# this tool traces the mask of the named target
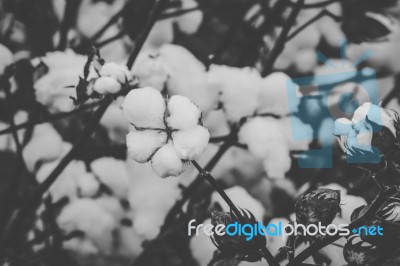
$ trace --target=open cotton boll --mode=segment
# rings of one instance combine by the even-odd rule
[[[100,184],[92,173],[86,173],[86,174],[79,176],[76,181],[79,193],[82,197],[94,197],[99,190],[100,186]]]
[[[257,111],[257,113],[261,114],[266,113],[270,113],[281,116],[284,116],[298,111],[298,106],[300,102],[300,95],[297,84],[296,86],[289,76],[282,72],[275,72],[266,77],[262,81],[262,88],[260,94]],[[290,93],[287,92],[290,90]]]
[[[200,26],[203,20],[203,14],[204,13],[199,10],[192,12],[176,17],[175,21],[177,22],[179,29],[183,32],[187,34],[192,34],[196,33]],[[182,0],[181,3],[182,1],[181,9],[189,9],[194,8],[198,6],[198,3],[194,0]]]
[[[92,199],[77,199],[64,207],[57,219],[58,226],[67,232],[71,232],[77,230],[83,231],[88,239],[91,240],[100,251],[105,254],[110,254],[113,247],[113,232],[118,225],[117,221],[112,216],[104,210]]]
[[[276,121],[281,123],[283,133],[287,136],[288,143],[290,150],[294,151],[303,150],[308,150],[309,145],[313,139],[313,131],[312,127],[308,124],[303,123],[298,117],[294,116],[290,116]],[[332,133],[331,138],[332,140]]]
[[[121,144],[126,144],[126,135],[129,131],[130,124],[124,116],[124,114],[121,105],[124,97],[120,96],[117,100],[110,104],[100,121],[101,125],[106,128],[109,137],[111,141]]]
[[[111,77],[118,81],[119,83],[124,84],[128,81],[128,82],[132,80],[133,78],[131,73],[128,68],[124,65],[122,65],[112,62],[106,62],[102,67],[100,71],[100,75],[102,76]]]
[[[193,160],[198,158],[203,152],[207,146],[209,141],[210,135],[207,129],[201,126],[197,125],[188,129],[180,130],[172,133],[173,143],[173,147],[175,148],[176,152],[181,159],[186,160]]]
[[[38,163],[45,161],[50,161],[55,160],[62,156],[63,148],[63,141],[61,137],[51,124],[47,123],[35,126],[31,140],[28,143],[24,148],[23,153],[24,160],[27,167],[30,172],[35,172]]]
[[[268,157],[264,160],[263,164],[264,168],[267,173],[268,177],[273,178],[284,178],[286,173],[290,170],[291,166],[291,162],[290,151],[288,147],[284,145],[280,145],[278,146],[274,146],[274,153],[270,153]]]
[[[99,180],[111,190],[116,197],[124,198],[127,196],[130,184],[130,180],[129,175],[127,171],[126,164],[124,161],[120,160],[110,157],[104,157],[94,161],[90,164],[93,173],[99,178]]]
[[[2,75],[3,74],[6,67],[10,65],[14,62],[14,58],[12,53],[11,52],[8,48],[1,44],[0,45],[0,75]]]
[[[148,130],[143,131],[137,130],[132,127],[129,133],[126,137],[126,142],[128,150],[129,157],[138,162],[143,163],[149,161],[151,157],[156,151],[160,147],[167,142],[167,135],[164,131]]]
[[[169,76],[167,83],[167,88],[169,95],[180,95],[188,97],[190,99],[204,112],[217,108],[218,102],[218,91],[212,90],[207,86],[207,74],[205,70],[205,66],[189,51],[185,48],[177,45],[167,44],[161,47],[159,51],[159,57],[165,66]]]
[[[169,114],[167,121],[168,126],[174,129],[183,129],[191,127],[197,125],[201,116],[201,112],[195,104],[191,102],[189,98],[183,96],[177,95],[173,95],[170,99],[167,106]]]
[[[214,91],[221,92],[220,100],[223,104],[223,108],[229,121],[234,122],[238,122],[241,118],[252,115],[255,113],[258,103],[259,95],[262,85],[262,79],[259,73],[255,69],[247,68],[237,68],[219,65],[211,65],[208,74],[208,86]]]
[[[132,72],[135,75],[139,78],[139,82],[142,88],[147,86],[155,88],[161,92],[164,88],[168,78],[168,74],[166,68],[157,55],[153,55],[148,53],[144,53],[142,52],[133,67]]]
[[[241,128],[238,135],[240,143],[247,145],[250,152],[258,158],[263,159],[270,155],[274,153],[276,148],[280,150],[280,146],[287,146],[287,139],[286,134],[282,132],[282,128],[279,121],[276,119],[268,117],[255,117],[244,124]]]
[[[183,163],[177,153],[172,144],[173,143],[168,143],[159,149],[154,155],[151,160],[151,164],[154,171],[158,176],[163,177],[178,176],[183,170]]]
[[[86,168],[85,164],[81,161],[72,161],[64,170],[59,176],[49,189],[49,192],[52,197],[53,202],[56,202],[64,197],[68,197],[69,199],[73,199],[77,197],[78,188],[77,179],[86,174],[87,174]],[[56,167],[59,163],[59,160],[43,164],[39,169],[36,174],[36,178],[39,183],[45,182],[44,181]]]
[[[121,84],[113,77],[104,76],[99,78],[95,81],[93,89],[98,93],[101,94],[113,94],[118,93],[121,89]]]
[[[199,235],[194,235],[190,240],[190,248],[192,255],[197,262],[199,266],[208,266],[212,258],[214,253],[217,249],[216,247],[211,240],[211,238],[205,234],[203,230],[200,230]],[[205,226],[209,224],[211,224],[211,219],[208,219],[203,222]]]
[[[159,91],[153,88],[149,87],[132,90],[128,93],[124,100],[122,104],[123,111],[130,123],[132,123],[135,127],[152,128],[165,128],[164,121],[164,115],[166,108],[166,104],[164,99]]]
[[[225,190],[226,193],[229,197],[234,203],[234,204],[243,209],[249,210],[255,217],[259,221],[263,220],[265,214],[265,210],[262,204],[248,193],[247,190],[240,186],[236,186]],[[229,212],[230,208],[227,204],[217,192],[214,192],[211,197],[211,202],[215,202],[219,204],[225,212]]]

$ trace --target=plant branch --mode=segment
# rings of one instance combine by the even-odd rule
[[[286,40],[289,41],[295,37],[301,32],[309,26],[320,19],[326,16],[330,17],[334,20],[336,21],[340,21],[341,19],[341,17],[336,15],[325,9],[309,20],[299,27],[293,32],[289,35],[288,36]]]
[[[294,6],[291,12],[280,33],[275,43],[268,56],[264,65],[264,68],[262,72],[262,76],[266,76],[271,73],[274,64],[278,57],[282,52],[284,49],[287,38],[292,27],[295,23],[297,17],[300,12],[305,0],[298,0]]]
[[[72,111],[68,112],[62,112],[54,114],[49,115],[39,119],[29,121],[11,126],[5,129],[1,130],[0,131],[0,136],[6,134],[12,133],[15,130],[19,130],[34,126],[40,124],[54,121],[65,118],[90,110],[95,107],[99,105],[102,101],[100,101],[93,103],[84,105],[81,107]]]
[[[146,24],[144,29],[140,35],[139,38],[136,43],[134,48],[130,54],[126,65],[127,65],[128,69],[131,69],[134,63],[134,62],[143,46],[153,26],[162,12],[166,3],[169,1],[167,0],[158,0],[155,4],[155,5]]]

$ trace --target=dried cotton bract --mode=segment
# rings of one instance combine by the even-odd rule
[[[201,112],[188,98],[178,95],[173,96],[167,101],[163,98],[161,94],[157,89],[149,87],[133,90],[126,96],[123,104],[123,110],[128,120],[132,125],[131,129],[127,137],[127,143],[129,156],[134,160],[138,162],[143,163],[151,160],[152,167],[156,174],[162,177],[177,176],[183,171],[187,161],[196,159],[202,153],[206,147],[210,136],[208,130],[201,126]]]

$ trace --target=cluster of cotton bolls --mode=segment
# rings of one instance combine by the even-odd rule
[[[172,96],[167,103],[159,91],[151,87],[136,89],[129,92],[124,101],[123,106],[123,110],[132,127],[127,137],[128,152],[131,158],[138,162],[144,163],[151,160],[152,167],[157,174],[162,177],[177,176],[183,171],[187,162],[198,158],[206,147],[210,136],[208,130],[200,125],[201,119],[201,111],[186,97],[178,95]]]
[[[334,21],[331,17],[325,16],[318,20],[318,23],[314,23],[305,28],[302,32],[286,43],[285,49],[276,62],[275,67],[278,69],[293,69],[299,73],[310,73],[318,65],[317,52],[317,46],[323,41],[332,47],[338,47],[341,41],[345,38],[338,22]],[[300,26],[307,22],[323,10],[317,8],[315,9],[305,9],[300,12],[295,25],[291,31],[293,32]],[[276,27],[274,34],[266,36],[264,39],[268,47],[270,47],[274,44],[276,37],[280,33],[281,27]],[[326,7],[327,10],[337,16],[340,16],[341,12],[341,7],[340,3],[333,3]],[[305,1],[310,4],[317,2],[315,0]]]
[[[297,112],[300,96],[299,88],[287,75],[281,72],[275,72],[263,79],[257,70],[250,68],[238,68],[219,65],[211,65],[207,71],[202,63],[197,60],[189,51],[182,47],[170,44],[162,46],[157,54],[142,54],[132,71],[138,78],[141,86],[151,86],[170,95],[180,94],[189,97],[205,114],[205,123],[209,126],[208,119],[216,119],[219,128],[227,124],[239,123],[247,117],[247,121],[240,132],[240,141],[249,146],[250,150],[255,156],[264,160],[265,169],[271,177],[282,177],[291,167],[290,150],[307,150],[309,142],[313,139],[311,127],[305,124],[298,118],[292,115]],[[217,118],[213,112],[220,105],[224,115]],[[254,145],[259,150],[263,150],[262,154],[253,149]],[[149,160],[148,155],[144,160]],[[213,128],[213,131],[219,131]]]

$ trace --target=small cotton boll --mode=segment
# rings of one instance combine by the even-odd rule
[[[85,238],[73,238],[62,242],[63,243],[63,247],[64,249],[73,251],[83,255],[97,255],[99,254],[99,250],[92,241],[89,240]]]
[[[264,78],[262,82],[262,88],[258,100],[258,104],[257,113],[260,114],[266,113],[270,113],[281,116],[284,116],[298,111],[298,106],[300,102],[300,94],[297,85],[293,83],[293,82],[289,76],[282,72],[275,72]],[[287,91],[290,90],[290,93]]]
[[[165,66],[161,60],[156,56],[149,54],[141,54],[137,61],[134,65],[132,70],[133,74],[139,78],[139,82],[142,88],[147,86],[155,88],[160,91],[163,90],[168,79],[168,74]]]
[[[51,161],[57,159],[61,156],[63,149],[63,141],[61,137],[51,124],[47,123],[45,124],[37,125],[34,129],[32,138],[24,148],[23,153],[24,160],[27,167],[30,172],[35,171],[38,163],[45,161]]]
[[[200,231],[199,235],[194,235],[190,240],[190,248],[192,255],[199,265],[200,266],[208,266],[212,258],[214,253],[217,249],[216,247],[211,240],[211,238],[205,234],[203,230],[200,230]],[[203,222],[204,226],[205,225],[211,224],[211,219],[208,219]]]
[[[93,197],[98,191],[100,187],[100,184],[92,173],[87,173],[77,178],[77,185],[79,192],[82,197]]]
[[[176,17],[176,21],[180,30],[185,33],[188,34],[194,34],[199,28],[203,19],[203,14],[204,13],[199,10],[192,12]],[[197,2],[193,0],[183,0],[182,3],[181,9],[187,9],[194,8],[198,6]]]
[[[112,77],[118,81],[119,83],[124,84],[128,81],[128,82],[132,80],[133,78],[131,73],[128,68],[124,65],[120,65],[116,63],[112,62],[106,62],[102,67],[100,71],[100,76]]]
[[[288,143],[290,150],[295,151],[304,150],[308,150],[309,145],[313,139],[313,131],[312,127],[308,124],[303,123],[298,117],[294,116],[291,116],[278,120],[281,124],[283,133],[287,136]]]
[[[348,135],[352,129],[352,123],[349,119],[345,118],[340,118],[334,121],[334,128],[333,133],[335,136]]]
[[[275,152],[275,148],[280,146],[287,147],[288,143],[287,136],[282,132],[282,128],[279,121],[277,119],[266,117],[255,117],[244,124],[241,128],[238,135],[240,143],[247,145],[249,150],[252,154],[258,158],[263,159]]]
[[[127,95],[122,105],[123,110],[125,115],[131,124],[137,127],[149,128],[165,128],[164,121],[164,115],[166,107],[165,101],[160,92],[154,88],[148,87],[139,89],[131,90]]]
[[[121,85],[115,78],[111,77],[104,76],[99,78],[95,81],[93,89],[98,93],[101,94],[113,94],[118,93],[121,89]]]
[[[291,163],[290,152],[288,148],[289,147],[280,146],[276,146],[275,149],[275,153],[271,154],[264,160],[263,165],[265,170],[270,178],[285,178],[285,174],[289,171],[291,167]]]
[[[99,180],[111,190],[116,197],[124,198],[127,196],[130,184],[130,179],[129,175],[127,171],[126,164],[125,162],[111,157],[104,157],[94,161],[90,164],[93,173],[99,178]]]
[[[155,153],[157,149],[167,142],[167,135],[163,130],[162,132],[154,130],[146,130],[142,131],[131,128],[130,133],[126,136],[126,140],[128,151],[129,157],[137,162],[144,163],[150,160],[151,156]]]
[[[172,133],[173,145],[179,157],[184,160],[194,160],[198,158],[203,152],[207,146],[209,141],[210,135],[207,129],[201,126],[197,125],[188,129],[182,130],[177,131]]]
[[[157,175],[163,178],[173,176],[178,176],[183,170],[183,164],[180,158],[170,142],[159,149],[154,155],[151,160],[151,164],[154,171]]]
[[[111,253],[113,246],[113,232],[117,226],[117,221],[112,216],[104,210],[92,199],[77,199],[64,207],[60,214],[57,218],[57,222],[61,229],[70,232],[77,230],[83,231],[88,239],[92,241],[95,245],[102,253],[109,254]]]
[[[201,111],[191,102],[189,98],[183,96],[177,95],[173,95],[170,99],[167,106],[169,114],[167,121],[168,126],[174,129],[183,129],[191,127],[197,125],[201,116]]]
[[[221,92],[220,100],[223,104],[223,108],[226,113],[228,120],[232,122],[238,122],[241,118],[252,115],[255,113],[258,103],[259,95],[262,85],[262,79],[259,73],[255,69],[247,68],[239,68],[217,65],[211,65],[208,74],[208,86],[213,90],[217,92]]]
[[[1,44],[0,45],[0,75],[2,75],[3,74],[6,67],[12,64],[13,64],[14,60],[13,54],[11,52],[8,48]]]

